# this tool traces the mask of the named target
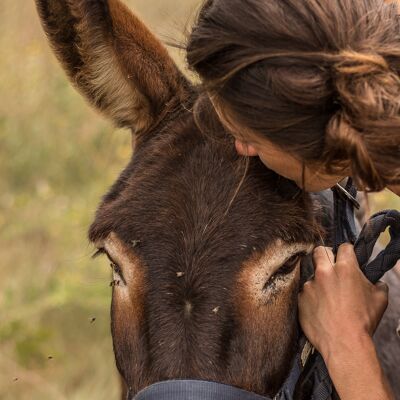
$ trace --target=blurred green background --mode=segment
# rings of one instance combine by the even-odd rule
[[[0,280],[0,400],[38,399],[45,400],[118,399],[119,385],[114,363],[109,329],[110,273],[107,261],[89,259],[93,250],[87,241],[86,232],[100,198],[115,179],[130,157],[130,133],[115,130],[112,125],[90,109],[71,87],[49,49],[36,14],[33,0],[1,0],[0,15]],[[200,0],[127,0],[127,2],[162,39],[184,40],[183,34],[197,10]],[[384,193],[374,196],[372,208],[400,207],[400,202],[393,196]],[[177,62],[184,68],[184,54],[174,51]]]
[[[92,247],[88,243],[86,233],[100,198],[116,178],[130,157],[131,141],[129,132],[115,130],[111,124],[89,108],[70,85],[48,46],[37,16],[33,0],[1,0],[0,13],[0,278],[0,399],[61,400],[118,399],[119,386],[114,363],[109,325],[110,281],[110,269],[105,259],[91,260]],[[153,29],[163,39],[183,40],[185,28],[196,12],[200,0],[132,0],[127,2]],[[183,68],[184,55],[174,51],[174,56]]]

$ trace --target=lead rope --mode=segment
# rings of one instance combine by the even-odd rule
[[[334,207],[335,235],[334,252],[336,253],[340,245],[346,242],[354,243],[354,249],[361,269],[367,278],[373,283],[377,283],[383,276],[383,275],[394,267],[400,258],[400,213],[395,210],[382,211],[372,216],[370,220],[366,223],[357,240],[354,215],[354,207],[358,204],[354,198],[357,192],[350,178],[345,189],[339,185],[334,190]],[[336,394],[326,366],[320,354],[315,352],[306,363],[305,368],[306,374],[303,381],[311,380],[309,388],[311,392],[311,396],[307,397],[313,400],[326,400],[335,398]],[[369,262],[373,252],[376,243],[380,236],[389,226],[390,241],[384,250],[380,252],[375,259]]]

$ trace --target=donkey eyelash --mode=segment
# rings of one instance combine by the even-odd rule
[[[292,256],[288,259],[285,262],[282,266],[277,272],[279,272],[282,274],[283,274],[289,270],[290,271],[306,254],[305,252],[301,252]]]
[[[106,253],[106,252],[104,248],[100,248],[98,249],[92,254],[91,259],[95,259],[101,255],[107,254]]]
[[[305,252],[302,252],[295,254],[288,258],[282,265],[268,280],[265,284],[263,288],[264,291],[268,290],[273,291],[277,293],[280,289],[279,288],[278,283],[287,279],[287,276],[293,272],[297,265],[305,255]]]
[[[98,257],[102,255],[106,255],[106,256],[110,262],[110,266],[114,273],[115,272],[121,278],[118,282],[122,281],[123,284],[126,285],[126,281],[123,275],[121,267],[111,258],[107,251],[103,248],[98,248],[95,252],[91,257],[92,259],[96,259]],[[116,286],[119,286],[119,282],[118,285]]]
[[[97,259],[96,258],[102,255],[105,255],[108,259],[110,262],[112,266],[117,266],[119,269],[118,263],[117,263],[113,260],[109,254],[104,248],[99,248],[101,249],[96,250],[94,254],[90,257],[93,259]]]

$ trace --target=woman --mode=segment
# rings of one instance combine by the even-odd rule
[[[223,124],[235,138],[238,153],[247,156],[258,156],[267,167],[292,180],[305,190],[317,191],[329,188],[346,176],[352,176],[361,190],[378,191],[388,187],[400,195],[400,125],[400,26],[396,4],[377,0],[207,0],[203,7],[188,44],[188,60],[190,67],[200,75],[207,94],[197,106],[212,105]],[[387,306],[387,286],[381,283],[375,286],[369,283],[360,272],[352,246],[347,244],[340,247],[335,261],[332,250],[318,247],[314,252],[315,278],[306,284],[299,298],[300,321],[305,334],[323,356],[341,399],[389,399],[393,396],[381,369],[371,338]]]

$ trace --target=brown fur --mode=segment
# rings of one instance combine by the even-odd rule
[[[243,333],[242,341],[240,350],[233,353],[235,360],[232,364],[236,366],[233,384],[252,392],[265,393],[265,385],[270,389],[272,393],[279,389],[279,375],[283,365],[287,370],[291,365],[292,355],[296,348],[297,333],[296,322],[297,315],[294,311],[297,307],[297,295],[299,286],[300,276],[298,267],[294,272],[294,279],[282,288],[272,288],[277,295],[267,296],[265,292],[257,289],[258,284],[265,285],[265,276],[270,274],[265,269],[265,264],[270,262],[276,254],[283,250],[285,244],[277,242],[271,245],[262,256],[256,254],[247,262],[243,264],[236,285],[237,318]],[[265,384],[260,386],[261,382],[254,379],[254,371],[262,371],[268,367]],[[278,354],[272,354],[278,349],[274,347],[266,348],[264,343],[280,343],[285,345]],[[293,329],[283,330],[278,322],[283,318]],[[267,364],[265,360],[270,360]]]
[[[141,242],[131,250],[146,267],[143,332],[139,345],[134,342],[131,323],[120,324],[118,334],[113,335],[117,361],[121,372],[135,392],[147,384],[171,378],[199,378],[234,384],[265,394],[273,394],[282,383],[288,371],[295,350],[294,343],[297,328],[295,295],[297,285],[293,286],[291,301],[286,302],[286,292],[280,291],[270,304],[260,307],[265,309],[260,326],[248,324],[261,305],[244,305],[245,301],[240,294],[240,277],[246,261],[253,257],[255,251],[262,252],[279,238],[283,245],[300,242],[311,243],[316,241],[311,213],[304,198],[291,200],[276,192],[276,175],[265,169],[257,159],[252,161],[248,177],[227,214],[226,212],[243,174],[243,169],[229,137],[217,140],[203,136],[196,128],[189,112],[183,112],[179,116],[180,121],[174,120],[152,140],[138,147],[130,164],[106,197],[98,212],[90,231],[91,241],[100,242],[115,231],[123,243]],[[114,287],[112,316],[117,310],[120,287]],[[141,374],[134,373],[134,365],[141,365]],[[136,346],[142,349],[140,353],[129,351]],[[263,329],[265,333],[261,338],[256,337]],[[240,312],[242,302],[246,311]],[[121,338],[131,338],[128,343]]]
[[[182,101],[186,95],[185,80],[169,57],[167,51],[139,20],[118,0],[74,0],[55,0],[51,1],[37,0],[37,6],[45,30],[58,58],[72,81],[91,103],[120,126],[126,126],[139,133],[147,130],[171,104],[173,99]]]
[[[91,241],[106,249],[116,264],[116,283],[113,288],[111,313],[113,342],[117,366],[132,395],[152,383],[173,378],[205,379],[231,384],[265,395],[274,395],[287,376],[296,349],[297,321],[297,293],[299,285],[299,267],[276,287],[269,287],[273,270],[266,268],[264,277],[260,265],[273,259],[273,253],[298,244],[312,245],[318,240],[311,199],[306,195],[293,198],[279,190],[279,178],[254,158],[247,167],[236,153],[232,139],[211,116],[194,115],[190,110],[198,96],[178,71],[163,47],[135,16],[117,0],[36,0],[45,31],[69,77],[90,102],[120,125],[128,126],[139,135],[132,159],[101,203],[89,233]],[[193,117],[206,118],[213,126],[214,135],[209,137],[198,130]]]

